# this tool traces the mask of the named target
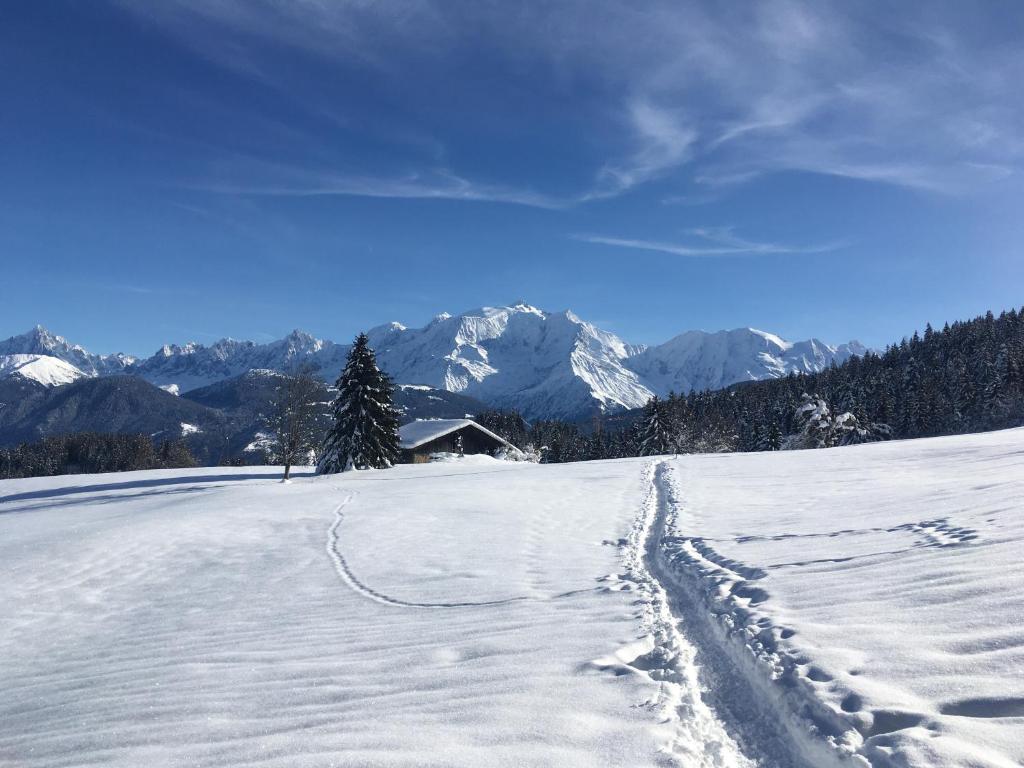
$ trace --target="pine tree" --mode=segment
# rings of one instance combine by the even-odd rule
[[[346,365],[336,384],[338,393],[333,405],[334,424],[325,438],[317,467],[318,474],[334,474],[348,469],[387,468],[394,464],[399,454],[397,413],[393,405],[394,388],[389,377],[378,368],[373,350],[369,347],[367,335],[362,332],[356,339],[349,353]]]
[[[648,402],[644,410],[640,440],[640,451],[642,455],[659,455],[671,452],[673,444],[672,437],[665,415],[663,405],[657,396],[653,396]]]
[[[1008,352],[1006,346],[1002,344],[993,361],[986,366],[983,393],[985,409],[988,423],[994,426],[998,426],[1006,420],[1008,413],[1008,400],[1006,396],[1006,380],[1008,372]]]
[[[597,427],[589,439],[587,447],[587,460],[599,460],[607,457],[608,451],[603,430],[599,422]]]
[[[763,432],[761,445],[758,450],[767,451],[777,451],[781,449],[782,445],[782,434],[777,420],[773,420],[769,422],[767,429]]]

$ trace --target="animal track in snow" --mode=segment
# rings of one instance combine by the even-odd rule
[[[948,518],[933,519],[914,523],[908,523],[890,528],[887,532],[910,531],[921,537],[914,543],[914,547],[949,547],[967,544],[978,538],[978,532],[974,529],[950,525]]]

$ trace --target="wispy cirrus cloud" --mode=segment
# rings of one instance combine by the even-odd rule
[[[264,166],[264,173],[258,177],[239,180],[216,180],[186,185],[188,189],[218,194],[250,196],[285,197],[364,197],[371,198],[453,200],[504,203],[553,210],[565,208],[576,203],[576,199],[551,196],[529,190],[478,182],[458,175],[446,169],[419,171],[393,177],[380,177],[334,172],[315,171],[302,167]]]
[[[580,195],[580,201],[616,196],[650,180],[658,178],[687,162],[692,157],[692,149],[698,139],[697,131],[687,126],[682,118],[671,110],[660,108],[643,99],[629,106],[628,122],[635,135],[636,150],[627,157],[606,163],[598,172],[594,187]]]
[[[157,286],[111,281],[91,281],[81,281],[73,284],[87,287],[92,290],[98,290],[115,294],[131,294],[141,296],[191,296],[196,295],[196,291],[192,289],[162,286]]]
[[[654,2],[641,9],[613,1],[575,0],[555,5],[519,5],[429,0],[330,3],[319,0],[174,0],[150,5],[122,0],[122,7],[167,31],[202,56],[300,101],[296,109],[322,115],[336,108],[337,94],[315,77],[296,90],[276,64],[282,52],[313,61],[327,73],[353,69],[371,73],[385,90],[399,83],[421,92],[460,88],[457,76],[485,59],[500,72],[532,71],[539,103],[585,114],[590,155],[574,176],[581,181],[575,192],[554,194],[548,177],[480,182],[474,168],[456,163],[437,171],[437,157],[412,158],[399,173],[383,168],[351,175],[326,167],[321,184],[218,184],[219,189],[250,193],[259,185],[268,194],[324,194],[483,201],[556,208],[616,197],[656,182],[727,189],[770,174],[795,171],[952,194],[961,193],[1018,172],[1024,150],[1024,104],[1016,95],[1024,75],[1024,54],[1011,29],[965,22],[966,6],[954,3],[926,7],[777,0],[754,4]],[[475,135],[487,138],[489,106],[468,101],[456,120],[487,125]],[[427,143],[439,146],[458,141],[464,126],[432,125]],[[602,95],[599,100],[574,99],[577,84]],[[496,137],[493,152],[509,151]],[[560,140],[572,143],[578,136],[567,132]],[[330,144],[326,134],[309,143]]]
[[[590,234],[571,234],[572,239],[593,244],[665,253],[676,256],[701,258],[743,255],[806,254],[831,252],[845,247],[849,244],[841,241],[805,246],[748,240],[735,235],[733,228],[697,228],[686,231],[697,243],[677,243],[664,241],[627,238]]]

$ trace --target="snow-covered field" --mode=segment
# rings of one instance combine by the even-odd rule
[[[769,700],[778,699],[788,711],[808,706],[822,733],[877,766],[1021,766],[1024,757],[1024,429],[980,435],[887,443],[829,450],[735,456],[697,456],[666,463],[657,476],[672,536],[661,544],[668,577],[692,603],[710,609],[718,617],[704,626]],[[768,669],[781,679],[766,687]]]
[[[0,765],[9,766],[704,766],[1016,766],[1024,756],[1024,429],[990,434],[793,453],[679,457],[540,466],[477,459],[278,483],[270,469],[207,469],[0,481]]]

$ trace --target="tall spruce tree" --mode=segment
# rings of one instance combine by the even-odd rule
[[[367,335],[362,332],[356,339],[349,354],[346,365],[337,382],[338,395],[333,404],[334,425],[325,438],[317,467],[318,474],[334,474],[348,469],[387,468],[394,464],[399,455],[398,416],[393,404],[394,387],[389,377],[378,368],[373,350],[369,347]]]
[[[645,455],[658,455],[670,453],[673,449],[672,435],[666,417],[664,405],[657,396],[653,396],[645,406],[640,437],[640,454]]]

